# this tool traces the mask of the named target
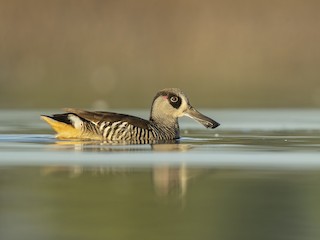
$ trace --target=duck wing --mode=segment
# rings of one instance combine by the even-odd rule
[[[71,108],[65,108],[67,109],[63,109],[68,113],[72,113],[80,117],[97,125],[101,124],[103,122],[107,122],[110,124],[121,121],[122,122],[126,122],[131,125],[144,129],[148,129],[150,124],[147,120],[134,116],[123,114],[116,113],[112,112],[94,111],[88,111],[79,109]]]

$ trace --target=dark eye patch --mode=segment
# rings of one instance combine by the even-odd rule
[[[181,106],[182,100],[180,97],[174,94],[169,94],[168,97],[169,102],[173,107],[177,109]],[[174,102],[172,100],[171,102],[171,98],[174,98],[172,99],[176,98],[178,100]]]

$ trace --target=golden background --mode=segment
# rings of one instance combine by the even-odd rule
[[[217,108],[247,108],[316,107],[320,106],[320,2],[315,0],[300,1],[296,0],[264,1],[247,0],[241,1],[231,0],[203,1],[151,0],[90,1],[72,0],[59,1],[13,0],[0,0],[0,108],[80,107],[87,108],[115,108],[138,107],[149,108],[153,97],[158,90],[167,87],[180,87],[190,98],[192,104],[198,107]]]

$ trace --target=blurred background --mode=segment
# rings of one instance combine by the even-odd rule
[[[0,108],[45,108],[58,107],[107,108],[149,108],[153,97],[158,90],[167,87],[179,87],[188,95],[194,106],[212,108],[255,108],[320,107],[320,2],[316,0],[275,0],[266,1],[246,0],[242,1],[230,0],[169,0],[107,1],[58,0],[52,1],[30,0],[0,0]]]

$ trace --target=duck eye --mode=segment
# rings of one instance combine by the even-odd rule
[[[171,102],[176,103],[178,101],[178,97],[176,96],[172,96],[170,99]]]

